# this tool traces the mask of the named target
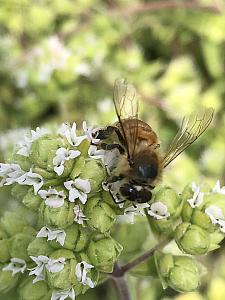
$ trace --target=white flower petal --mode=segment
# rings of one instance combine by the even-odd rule
[[[224,233],[225,233],[225,220],[220,220],[217,222],[220,227],[220,231]]]
[[[22,185],[32,185],[34,189],[34,193],[37,194],[38,190],[43,186],[44,182],[42,176],[36,173],[33,173],[31,169],[30,170],[30,171],[25,173],[20,177],[16,180],[16,182]]]
[[[93,145],[90,145],[89,149],[88,150],[88,154],[91,158],[96,159],[101,159],[104,164],[104,158],[106,151],[102,149],[98,149],[97,146]]]
[[[223,213],[221,209],[221,208],[218,207],[214,205],[210,205],[209,207],[205,209],[205,212],[209,217],[212,223],[213,224],[217,224],[219,220],[224,218]]]
[[[97,139],[92,136],[100,129],[95,128],[95,129],[89,126],[88,127],[86,121],[83,121],[83,129],[85,133],[86,137],[90,142],[94,144],[98,144],[100,141],[100,139]]]
[[[159,201],[157,202],[155,202],[150,205],[150,209],[148,210],[148,214],[154,218],[157,219],[161,219],[168,218],[170,215],[170,213],[169,213],[166,205]]]
[[[52,293],[51,300],[64,300],[68,298],[68,296],[71,300],[75,300],[75,292],[73,288],[69,289],[71,290],[59,291],[54,290]]]
[[[74,212],[75,216],[74,221],[79,224],[83,224],[85,220],[87,220],[86,216],[85,216],[79,206],[80,205],[75,205],[74,208]]]
[[[92,288],[94,287],[94,283],[92,282],[91,278],[87,277],[87,272],[88,274],[89,270],[93,268],[94,266],[85,262],[86,261],[81,261],[83,262],[78,263],[76,267],[75,273],[79,282],[80,282],[84,285],[88,285]]]
[[[213,189],[212,188],[212,193],[218,193],[224,195],[225,195],[225,186],[221,187],[220,185],[220,181],[218,180],[215,185]]]
[[[46,264],[46,268],[47,268],[49,272],[54,273],[61,272],[59,271],[63,270],[64,266],[66,262],[65,263],[65,258],[62,257],[58,259],[52,259],[50,258],[47,265]]]
[[[10,263],[1,270],[6,271],[12,271],[12,276],[13,276],[18,273],[24,273],[27,267],[26,263],[23,259],[17,258],[11,258]]]
[[[82,179],[78,178],[76,179],[75,179],[74,183],[77,189],[85,193],[90,193],[91,189],[90,183],[89,183],[88,179]]]

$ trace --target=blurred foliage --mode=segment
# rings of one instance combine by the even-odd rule
[[[197,144],[176,160],[172,167],[165,173],[163,182],[176,187],[179,192],[187,183],[197,179],[214,184],[218,178],[225,185],[225,104],[224,63],[225,25],[224,0],[202,0],[200,5],[208,5],[211,9],[198,8],[198,5],[187,8],[168,7],[163,9],[143,9],[145,5],[163,1],[119,0],[115,1],[87,0],[0,0],[0,161],[6,160],[13,143],[20,139],[25,129],[43,125],[52,126],[63,121],[81,123],[84,119],[90,124],[100,126],[116,120],[111,99],[114,80],[118,77],[125,77],[136,86],[141,102],[140,117],[149,123],[158,133],[164,149],[176,132],[182,117],[201,106],[211,106],[215,108],[216,114],[212,126]],[[157,280],[149,278],[130,277],[130,284],[137,300],[173,299],[180,300],[224,299],[225,291],[225,265],[223,247],[206,262],[211,271],[202,290],[197,293],[176,296],[171,290],[163,291]],[[112,295],[110,285],[106,284],[78,299],[92,299],[117,299]],[[0,195],[1,211],[10,206],[8,192],[5,188]],[[144,248],[148,248],[152,241],[143,241],[147,228],[143,230],[137,245]],[[120,235],[122,240],[130,229],[124,227]],[[8,297],[0,295],[0,299],[13,299],[13,294]],[[131,256],[135,254],[137,249],[134,244]],[[137,223],[136,231],[141,232]],[[182,4],[186,1],[176,1]]]

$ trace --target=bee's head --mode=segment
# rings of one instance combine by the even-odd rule
[[[142,152],[136,155],[133,159],[133,163],[131,167],[131,175],[135,181],[141,184],[149,184],[153,182],[157,177],[159,174],[159,164],[157,156],[154,152],[146,152],[142,153]]]

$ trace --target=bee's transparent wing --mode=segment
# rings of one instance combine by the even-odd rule
[[[213,118],[214,112],[215,111],[211,108],[207,108],[197,112],[193,112],[189,117],[184,117],[180,128],[167,150],[165,155],[163,159],[163,166],[165,167],[169,164],[180,154],[188,147],[197,140],[210,124]]]
[[[124,139],[127,152],[128,158],[131,159],[134,153],[138,134],[138,100],[136,96],[136,92],[135,88],[124,79],[116,79],[114,87],[113,99],[115,108],[117,115],[122,131]],[[124,119],[133,119],[132,126],[131,126],[125,130],[123,123]]]

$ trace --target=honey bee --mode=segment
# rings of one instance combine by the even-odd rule
[[[112,172],[106,183],[109,191],[116,203],[121,203],[127,200],[139,203],[144,203],[149,201],[152,197],[152,190],[161,178],[164,169],[179,155],[188,147],[198,139],[210,124],[213,118],[214,112],[213,108],[207,108],[201,111],[192,113],[189,117],[184,117],[179,130],[164,155],[160,150],[160,146],[157,135],[151,127],[151,126],[138,118],[138,101],[135,88],[124,79],[118,79],[115,83],[113,95],[113,100],[118,121],[111,125],[97,131],[95,137],[101,141],[99,145],[101,149],[108,150],[118,149],[120,154]],[[119,188],[117,192],[113,191],[112,187],[115,183],[119,184]]]

